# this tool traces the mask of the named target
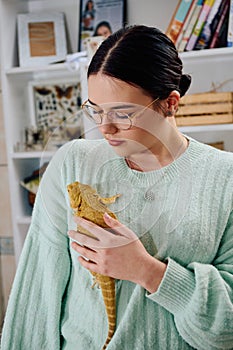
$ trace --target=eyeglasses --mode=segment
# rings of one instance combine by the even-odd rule
[[[93,121],[98,125],[102,124],[103,116],[106,115],[109,121],[117,125],[117,129],[128,130],[132,127],[132,119],[141,115],[148,108],[155,102],[160,98],[156,98],[146,106],[140,106],[141,108],[137,105],[133,104],[129,104],[117,103],[115,107],[106,112],[103,111],[102,107],[97,105],[93,106],[88,104],[89,100],[87,100],[83,103],[81,107],[88,118]],[[132,112],[133,108],[134,110],[136,105],[137,111]]]

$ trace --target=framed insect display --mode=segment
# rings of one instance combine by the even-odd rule
[[[43,140],[44,143],[50,141],[50,146],[54,147],[54,143],[58,146],[70,140],[83,137],[84,132],[83,127],[83,122],[81,106],[81,85],[80,81],[52,81],[46,82],[29,82],[29,95],[31,123],[32,127],[41,130],[44,136],[47,140]]]

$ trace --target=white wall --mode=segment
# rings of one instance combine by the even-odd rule
[[[175,9],[178,1],[165,0],[159,1],[159,7],[155,6],[156,2],[155,0],[127,0],[128,4],[128,24],[143,24],[151,26],[155,26],[164,31],[165,31]],[[166,18],[168,22],[164,23],[164,18]]]

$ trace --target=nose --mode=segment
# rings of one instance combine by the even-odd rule
[[[115,134],[118,130],[117,126],[110,120],[109,119],[105,114],[103,117],[102,115],[102,120],[101,124],[98,125],[99,131],[103,134]]]

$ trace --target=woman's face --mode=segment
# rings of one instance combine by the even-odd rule
[[[132,120],[132,127],[128,130],[119,129],[116,123],[104,114],[102,122],[98,127],[100,131],[118,155],[126,157],[135,154],[147,151],[153,152],[158,145],[158,133],[163,125],[165,118],[151,107],[145,109],[145,106],[149,105],[153,100],[153,98],[147,95],[139,88],[133,86],[123,81],[98,73],[97,75],[91,75],[88,80],[89,104],[95,108],[101,107],[104,112],[120,109],[121,112],[125,110],[131,114],[131,112],[137,112],[137,115]]]
[[[97,35],[100,36],[104,36],[102,37],[106,38],[111,35],[111,31],[110,30],[107,26],[103,25],[99,27],[97,31]]]
[[[92,10],[93,8],[93,2],[92,1],[88,1],[87,5],[88,9],[88,10]]]

